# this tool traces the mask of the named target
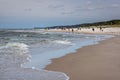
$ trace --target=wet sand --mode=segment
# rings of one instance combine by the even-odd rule
[[[120,80],[120,36],[118,36],[107,40],[101,41],[100,44],[92,45],[93,46],[88,46],[78,49],[75,53],[66,55],[66,56],[57,59],[53,59],[53,60],[52,64],[48,65],[45,69],[47,70],[63,72],[67,74],[70,78],[70,80]]]

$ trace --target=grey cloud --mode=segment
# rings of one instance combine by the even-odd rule
[[[119,8],[120,6],[119,4],[112,4],[111,7],[115,8]]]
[[[92,3],[92,1],[87,1],[86,3],[87,5],[91,5]]]
[[[119,8],[120,6],[120,5],[116,4],[113,4],[109,6],[86,6],[78,7],[74,10],[77,11],[86,11],[99,10],[112,8]]]
[[[64,9],[64,5],[49,5],[48,7],[50,8],[57,9]]]
[[[106,0],[108,1],[104,0],[0,0],[0,16],[6,16],[4,17],[10,16],[21,18],[22,15],[24,19],[25,18],[29,18],[29,17],[38,19],[38,18],[42,20],[42,19],[46,18],[44,19],[54,18],[58,18],[65,17],[61,15],[64,15],[70,17],[76,17],[76,15],[83,15],[88,14],[84,17],[91,15],[89,14],[90,12],[92,16],[94,14],[100,14],[96,12],[98,12],[98,10],[99,10],[104,13],[104,12],[108,10],[107,9],[110,11],[107,11],[112,13],[110,14],[119,13],[120,13],[119,11],[120,7],[119,0]],[[109,10],[111,9],[113,9],[113,13],[112,11]],[[118,15],[119,17],[119,14]]]
[[[96,7],[78,7],[80,8],[76,8],[75,11],[88,11],[100,9],[102,8],[98,7],[100,8]]]
[[[65,11],[60,13],[63,15],[68,15],[75,14],[75,11]]]
[[[109,9],[120,8],[120,5],[118,4],[111,4],[113,5],[109,5],[101,9]]]
[[[43,0],[29,0],[37,3],[43,3],[45,1]]]
[[[25,11],[29,11],[29,12],[33,10],[31,8],[27,8],[23,10]]]

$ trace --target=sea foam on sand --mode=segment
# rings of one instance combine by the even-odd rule
[[[28,53],[28,46],[26,44],[22,43],[8,43],[7,45],[0,48],[0,80],[67,80],[70,78],[65,74],[60,72],[56,72],[43,70],[38,70],[30,68],[25,68],[21,66],[23,64],[27,62],[30,55]]]

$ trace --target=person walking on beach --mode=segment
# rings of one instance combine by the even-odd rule
[[[92,28],[92,32],[93,31],[96,29]]]

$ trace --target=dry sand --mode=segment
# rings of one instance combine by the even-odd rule
[[[101,41],[100,44],[93,45],[91,46],[87,46],[77,50],[78,51],[72,54],[67,55],[61,58],[55,59],[53,59],[53,63],[47,66],[45,69],[54,71],[58,71],[66,73],[70,78],[70,80],[120,80],[120,36],[117,36],[117,37],[107,40]]]

